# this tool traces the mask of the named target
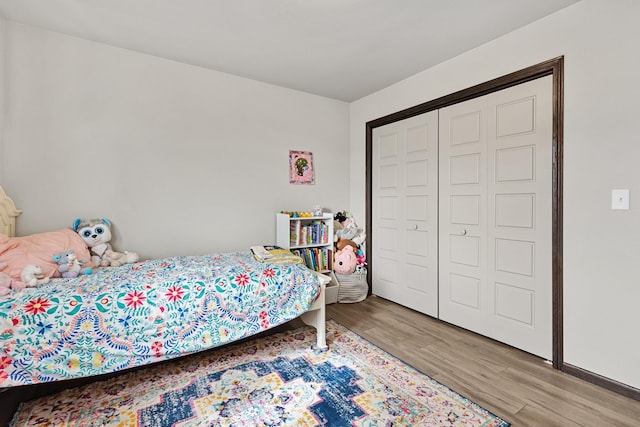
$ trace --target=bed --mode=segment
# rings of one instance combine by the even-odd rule
[[[47,284],[11,292],[0,297],[0,389],[102,375],[179,357],[226,344],[261,332],[299,317],[317,329],[317,348],[326,348],[324,290],[328,278],[295,263],[282,264],[256,261],[248,250],[243,252],[173,257],[114,267],[96,269],[94,273],[66,279],[54,278]],[[0,255],[21,238],[15,237],[15,219],[21,213],[0,187],[0,229],[5,245],[0,241]]]

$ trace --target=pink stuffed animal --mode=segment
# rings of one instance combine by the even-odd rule
[[[19,290],[25,288],[26,284],[20,281],[14,279],[10,276],[4,273],[0,272],[0,295],[4,295],[8,294],[12,290]],[[0,270],[6,266],[6,263],[0,263]]]
[[[343,274],[350,274],[354,273],[357,263],[356,253],[354,252],[354,248],[350,245],[348,245],[343,248],[335,252],[334,259],[334,263],[333,268],[336,273]]]

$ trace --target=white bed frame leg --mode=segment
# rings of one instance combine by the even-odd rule
[[[326,283],[329,283],[325,279],[332,280],[327,276],[319,274],[318,275],[322,281],[321,290],[320,294],[308,312],[304,313],[301,317],[302,321],[306,324],[315,327],[317,336],[317,339],[315,349],[324,350],[328,348],[326,341],[326,314],[325,297]]]

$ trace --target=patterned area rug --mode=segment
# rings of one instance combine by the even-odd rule
[[[409,366],[334,321],[327,321],[328,351],[320,352],[311,349],[315,341],[315,329],[307,327],[245,342],[148,368],[22,404],[12,422],[12,426],[86,426],[107,425],[130,426],[404,426],[510,426],[505,421]]]

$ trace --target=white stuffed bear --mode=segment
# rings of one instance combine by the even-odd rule
[[[48,283],[50,279],[47,277],[45,277],[42,269],[39,265],[33,264],[27,264],[24,268],[21,273],[21,280],[28,286],[33,287],[42,284]]]
[[[138,262],[140,258],[137,253],[133,252],[124,251],[124,253],[116,252],[112,250],[107,250],[105,253],[105,257],[109,260],[110,266],[115,267],[125,264]]]

